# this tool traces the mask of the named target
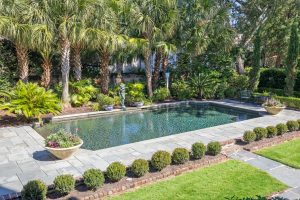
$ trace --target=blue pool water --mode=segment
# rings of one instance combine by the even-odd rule
[[[137,112],[103,116],[95,118],[90,118],[59,123],[51,123],[36,130],[44,137],[61,129],[77,134],[84,142],[83,148],[91,150],[95,150],[146,140],[171,135],[205,128],[244,120],[259,117],[259,115],[255,113],[238,110],[233,108],[223,107],[207,103],[196,103],[198,104],[182,105],[173,107],[161,108],[153,110],[146,110]]]

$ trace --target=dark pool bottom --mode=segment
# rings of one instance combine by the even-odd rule
[[[44,138],[51,133],[55,132],[61,129],[74,133],[75,133],[83,139],[84,143],[83,148],[91,150],[96,150],[136,142],[171,135],[191,131],[244,120],[259,117],[257,113],[242,111],[237,109],[226,107],[222,107],[214,104],[206,103],[190,103],[189,105],[183,104],[175,106],[130,113],[103,116],[95,118],[90,118],[64,122],[48,124],[42,128],[36,129]]]

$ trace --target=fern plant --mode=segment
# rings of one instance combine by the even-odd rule
[[[96,99],[96,97],[98,90],[92,84],[91,80],[89,79],[85,79],[80,81],[74,82],[70,82],[71,98],[71,102],[73,106],[81,106],[86,103],[90,101],[92,99]]]
[[[44,87],[39,87],[37,84],[31,83],[26,84],[20,81],[16,84],[16,88],[9,94],[9,101],[0,106],[0,109],[4,110],[8,110],[9,112],[17,114],[19,116],[23,116],[28,119],[32,119],[37,118],[41,122],[41,115],[51,113],[57,115],[61,110],[61,102],[54,93],[50,90],[46,91]]]

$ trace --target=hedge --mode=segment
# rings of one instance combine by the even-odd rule
[[[274,98],[280,101],[285,104],[285,105],[289,107],[294,108],[300,109],[300,98],[292,97],[291,97],[275,96]]]
[[[284,68],[264,68],[262,69],[261,69],[259,86],[257,87],[262,88],[267,88],[280,89],[284,89],[285,78],[286,76]],[[300,72],[297,72],[297,76],[294,88],[296,91],[300,91]]]

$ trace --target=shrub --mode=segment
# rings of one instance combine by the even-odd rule
[[[300,119],[297,120],[297,121],[299,125],[299,130],[300,128]]]
[[[144,87],[145,87],[144,84],[140,83],[128,83],[127,86],[126,90],[127,94],[126,101],[129,103],[139,102],[143,102],[145,100]]]
[[[47,187],[42,181],[38,180],[31,180],[33,181],[29,181],[26,185],[25,184],[22,190],[21,195],[23,200],[42,200],[46,199]]]
[[[256,140],[256,135],[254,131],[245,131],[243,136],[243,140],[248,143],[250,143]]]
[[[268,134],[267,129],[260,127],[256,127],[258,128],[254,128],[253,131],[255,132],[256,136],[256,140],[260,140],[267,137]]]
[[[218,142],[210,142],[209,144],[208,142],[207,149],[208,154],[213,155],[214,155],[214,156],[219,154],[221,152],[221,148],[222,148],[220,143]]]
[[[189,151],[187,149],[183,148],[177,148],[173,151],[172,156],[172,162],[175,164],[183,164],[189,160]]]
[[[107,169],[106,173],[107,177],[113,182],[116,182],[120,180],[125,176],[126,172],[126,166],[122,164],[119,162],[114,162],[110,164]]]
[[[104,183],[105,179],[103,174],[100,170],[96,169],[90,169],[86,171],[85,171],[83,175],[84,183],[87,187],[91,189],[95,189],[102,186]]]
[[[203,143],[199,142],[195,143],[192,146],[192,155],[194,159],[202,159],[200,158],[204,157],[206,149],[206,147]]]
[[[277,130],[277,134],[280,135],[281,135],[285,134],[288,130],[288,128],[286,124],[281,123],[277,125],[276,126]]]
[[[275,96],[274,98],[280,101],[285,104],[285,105],[289,107],[294,108],[300,109],[300,98],[292,97],[291,97]]]
[[[295,131],[299,129],[299,123],[296,121],[291,120],[286,123],[286,124],[288,128],[289,131]]]
[[[173,83],[172,84],[171,91],[173,96],[177,98],[179,100],[184,100],[191,99],[193,97],[193,93],[191,89],[188,84],[184,81],[177,81]]]
[[[149,164],[147,160],[142,159],[138,159],[136,160],[132,163],[131,168],[130,168],[132,172],[135,176],[140,177],[146,174],[149,170]]]
[[[156,89],[153,94],[153,100],[156,101],[164,101],[168,98],[170,97],[170,93],[168,89],[166,87],[162,87],[157,89]]]
[[[57,192],[63,195],[69,194],[73,189],[74,191],[75,185],[75,180],[73,176],[71,175],[60,175],[56,177],[54,181],[54,187]]]
[[[97,100],[99,104],[99,108],[102,109],[103,109],[103,106],[114,105],[115,103],[115,99],[109,96],[103,94],[99,94],[97,97]]]
[[[276,127],[272,126],[269,126],[265,129],[267,129],[268,134],[267,134],[269,138],[271,138],[277,135],[277,131],[278,132]]]
[[[18,115],[23,116],[28,119],[39,118],[37,119],[41,120],[41,115],[50,113],[54,114],[58,114],[61,110],[61,105],[60,101],[54,93],[50,90],[46,91],[44,87],[39,87],[37,84],[31,83],[26,84],[21,81],[19,81],[16,86],[16,87],[10,94],[10,101],[0,106],[0,109],[6,109],[10,112]]]
[[[170,153],[169,153],[166,151],[157,151],[157,152],[153,154],[151,160],[151,164],[153,167],[155,169],[159,171],[160,171],[166,167],[167,166],[171,164],[171,157]]]
[[[70,84],[71,102],[72,105],[77,107],[82,105],[90,101],[91,100],[96,98],[96,95],[98,91],[92,84],[92,83],[91,79],[85,79],[78,81],[74,82],[70,82]]]
[[[45,140],[45,144],[47,147],[56,148],[67,148],[75,146],[81,143],[81,139],[77,136],[73,135],[69,133],[67,133],[63,130],[61,130],[56,133],[49,135]]]

